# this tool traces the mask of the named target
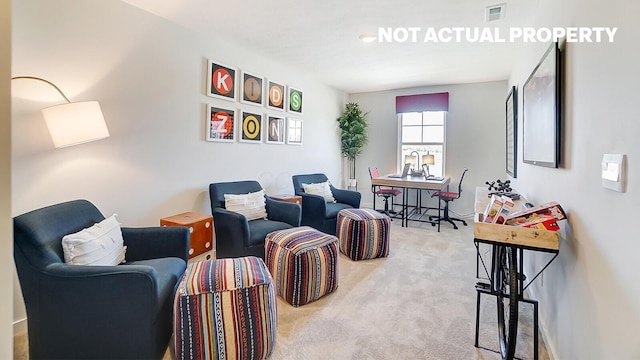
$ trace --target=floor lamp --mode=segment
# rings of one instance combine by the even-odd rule
[[[96,101],[72,102],[66,96],[56,85],[49,81],[42,78],[30,76],[17,76],[10,79],[13,80],[26,79],[40,81],[48,84],[57,90],[64,99],[66,103],[45,108],[41,110],[55,147],[58,148],[75,145],[106,138],[109,134],[99,103]]]

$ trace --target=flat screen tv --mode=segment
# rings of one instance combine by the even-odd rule
[[[534,165],[558,168],[560,161],[561,137],[560,133],[561,75],[561,55],[558,44],[554,42],[548,48],[534,69],[523,87],[523,162]]]

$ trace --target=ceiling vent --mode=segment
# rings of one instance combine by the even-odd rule
[[[489,6],[485,8],[485,22],[490,22],[499,20],[504,18],[504,16],[506,8],[506,4],[498,4],[500,5],[495,5]]]

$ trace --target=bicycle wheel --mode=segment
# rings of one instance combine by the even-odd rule
[[[494,284],[496,293],[497,303],[498,333],[499,337],[500,351],[503,359],[508,360],[513,359],[515,355],[517,331],[518,319],[518,290],[517,267],[517,256],[513,248],[505,246],[499,246],[494,253],[496,264],[494,268]]]

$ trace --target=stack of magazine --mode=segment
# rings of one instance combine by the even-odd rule
[[[506,196],[500,196],[493,194],[484,213],[484,222],[489,223],[502,224],[547,230],[557,231],[559,228],[557,221],[566,219],[566,215],[560,204],[554,201],[532,207],[522,211],[514,212],[514,203],[512,199]]]

